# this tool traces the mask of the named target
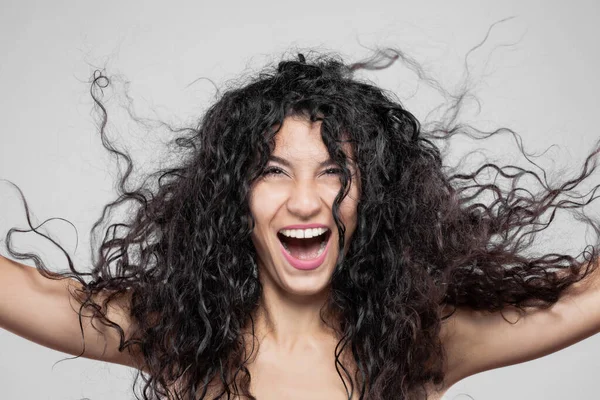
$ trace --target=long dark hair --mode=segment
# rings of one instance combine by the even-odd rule
[[[195,127],[178,130],[172,149],[181,153],[181,163],[152,174],[142,183],[130,189],[131,158],[106,138],[107,112],[101,97],[111,79],[99,71],[94,75],[91,93],[101,115],[100,134],[107,150],[125,160],[127,168],[119,180],[117,199],[107,205],[93,229],[100,227],[112,209],[130,202],[130,217],[106,227],[101,243],[95,247],[93,267],[90,273],[77,271],[65,250],[71,271],[59,274],[48,271],[38,256],[10,249],[11,230],[7,237],[8,252],[17,259],[33,259],[41,273],[53,279],[74,278],[81,282],[80,311],[91,310],[95,318],[121,332],[121,350],[138,347],[145,364],[143,398],[205,399],[208,382],[221,381],[223,398],[238,394],[251,396],[248,347],[256,350],[243,333],[259,303],[261,290],[251,237],[253,221],[247,201],[252,183],[261,177],[274,143],[273,139],[286,116],[299,116],[322,121],[322,138],[333,160],[342,168],[342,188],[333,205],[333,216],[339,230],[340,248],[344,248],[344,227],[337,212],[352,179],[342,144],[351,141],[361,187],[357,227],[345,256],[340,256],[332,280],[327,310],[339,317],[336,367],[350,397],[358,391],[361,399],[423,398],[425,384],[442,385],[445,358],[439,336],[442,320],[441,305],[496,311],[510,304],[518,308],[550,306],[568,286],[589,274],[598,255],[598,241],[576,257],[564,254],[526,255],[536,233],[546,228],[560,209],[579,210],[597,197],[595,190],[582,197],[576,190],[595,170],[600,147],[594,147],[577,176],[555,185],[533,171],[512,165],[483,164],[466,173],[447,168],[437,143],[460,133],[482,138],[499,132],[482,132],[458,122],[457,113],[447,112],[445,120],[424,129],[391,93],[355,77],[355,71],[384,69],[399,58],[409,61],[403,53],[390,49],[377,51],[370,59],[348,64],[338,55],[312,53],[286,59],[221,94]],[[106,317],[106,304],[125,294],[129,296],[131,317],[136,329],[127,341],[121,328]],[[508,189],[496,183],[478,183],[478,178],[491,171],[512,184]],[[535,194],[517,184],[524,177],[535,179],[542,188]],[[357,369],[354,377],[340,356],[349,350]],[[576,214],[599,233],[599,224],[582,213]],[[463,97],[455,96],[448,110],[459,109]],[[101,305],[93,301],[97,293],[109,294]]]

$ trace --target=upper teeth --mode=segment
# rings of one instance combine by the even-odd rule
[[[310,228],[308,229],[285,229],[278,231],[283,235],[288,237],[297,238],[310,238],[315,237],[321,235],[327,231],[327,228]]]

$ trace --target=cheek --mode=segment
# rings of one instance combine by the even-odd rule
[[[357,223],[357,218],[358,202],[356,196],[356,194],[352,189],[344,199],[340,205],[340,217],[346,228],[346,236],[351,235],[355,228]]]
[[[330,208],[339,192],[341,188],[341,186],[337,177],[326,179],[322,179],[319,183],[319,191],[318,189],[319,194],[322,199]]]
[[[257,183],[252,189],[249,202],[251,214],[258,220],[272,217],[282,205],[287,197],[289,196],[289,185],[279,182],[270,182],[265,181]]]
[[[263,253],[267,251],[268,238],[272,222],[275,217],[283,199],[282,191],[273,185],[266,182],[258,182],[252,188],[249,199],[249,204],[250,212],[254,220],[254,228],[251,235],[252,242],[259,253]]]
[[[341,211],[344,216],[348,221],[350,223],[356,221],[359,198],[360,194],[357,186],[353,179],[348,195],[344,199],[341,205]]]
[[[273,198],[272,194],[264,184],[258,183],[253,187],[251,191],[249,205],[250,211],[255,221],[255,228],[264,225],[265,221],[269,219],[269,215],[272,214],[273,202]]]
[[[347,232],[352,232],[356,226],[357,218],[357,203],[355,200],[345,199],[340,208],[342,219],[346,227]]]
[[[259,260],[265,261],[265,257],[268,257],[269,251],[268,243],[267,238],[267,232],[266,227],[258,222],[257,221],[251,235],[251,239],[257,255]]]

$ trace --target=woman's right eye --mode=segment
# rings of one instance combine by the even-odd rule
[[[284,174],[284,172],[281,168],[275,167],[269,167],[264,170],[262,175],[264,176],[273,175],[279,175]]]

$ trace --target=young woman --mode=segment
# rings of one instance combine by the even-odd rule
[[[37,269],[0,257],[0,326],[32,341],[70,354],[136,367],[144,380],[143,398],[196,399],[231,398],[286,399],[438,399],[451,385],[475,373],[543,357],[600,331],[600,278],[597,273],[599,243],[589,246],[577,257],[561,254],[531,255],[526,252],[537,233],[547,227],[557,209],[579,209],[597,197],[596,191],[580,197],[575,190],[594,172],[600,148],[593,149],[577,177],[553,186],[531,170],[487,163],[468,173],[449,172],[436,142],[460,133],[488,135],[461,125],[452,116],[432,130],[422,130],[416,118],[382,89],[354,78],[357,69],[382,69],[401,54],[382,51],[370,60],[347,65],[337,56],[298,57],[261,72],[251,82],[223,93],[194,129],[182,130],[174,143],[185,156],[178,166],[162,170],[134,189],[128,183],[130,168],[120,181],[120,196],[104,212],[129,202],[136,207],[128,219],[108,226],[89,274],[77,270],[69,258],[71,273],[51,273],[36,254],[22,254],[10,247],[12,230],[6,238],[11,259],[33,259]],[[111,145],[103,131],[107,119],[100,91],[110,83],[108,77],[96,74],[91,93],[104,116],[101,132],[105,147],[130,163],[129,157]],[[523,177],[535,177],[544,190],[534,194],[517,184]],[[480,176],[491,171],[512,184],[508,189],[497,183],[478,183]],[[597,220],[586,220],[599,233]]]

